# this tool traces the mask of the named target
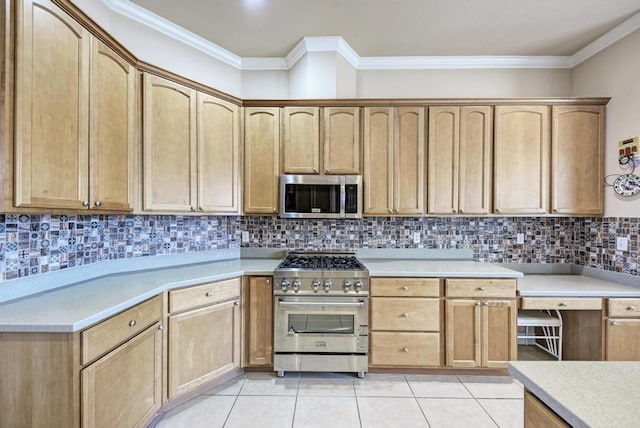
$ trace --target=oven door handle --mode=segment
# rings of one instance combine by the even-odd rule
[[[294,302],[278,300],[278,305],[283,307],[288,306],[296,306],[319,307],[352,307],[361,308],[365,306],[365,302]]]

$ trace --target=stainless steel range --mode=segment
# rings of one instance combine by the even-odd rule
[[[359,377],[363,377],[368,369],[368,336],[369,282],[368,271],[357,259],[354,253],[335,253],[298,252],[290,253],[274,272],[274,369],[280,377],[287,371],[355,372]]]

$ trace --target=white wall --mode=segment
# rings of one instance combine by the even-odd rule
[[[208,55],[201,51],[184,44],[151,28],[130,19],[109,9],[102,1],[92,0],[75,0],[74,3],[79,7],[93,20],[138,58],[143,61],[237,97],[242,96],[242,73],[237,69]]]
[[[623,173],[618,163],[617,145],[619,140],[640,135],[640,29],[633,33],[609,47],[573,69],[571,83],[571,95],[578,97],[601,96],[612,97],[606,108],[605,175]],[[605,191],[605,216],[640,217],[640,195],[632,198],[620,197],[608,187]],[[635,173],[640,176],[640,167]]]
[[[242,71],[242,94],[241,98],[246,99],[285,99],[289,98],[289,72],[284,70],[282,71]]]
[[[357,96],[361,98],[443,98],[456,97],[460,98],[479,97],[559,97],[568,96],[570,92],[570,71],[562,69],[464,69],[438,70],[368,70],[358,71]]]

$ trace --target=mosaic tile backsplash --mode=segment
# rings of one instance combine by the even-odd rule
[[[113,259],[246,247],[286,248],[292,250],[354,250],[361,247],[380,248],[471,248],[476,259],[489,262],[522,263],[571,263],[638,276],[638,247],[640,218],[466,217],[375,217],[356,220],[293,220],[274,217],[126,215],[48,215],[0,214],[0,281],[8,280]],[[629,236],[629,251],[617,251],[615,245],[617,236]],[[250,242],[240,244],[241,231],[249,231]],[[516,233],[525,234],[525,244],[516,244]],[[420,233],[421,243],[413,244],[414,231]]]

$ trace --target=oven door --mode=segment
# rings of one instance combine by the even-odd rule
[[[274,296],[274,349],[276,353],[282,352],[295,353],[366,353],[368,349],[368,299],[364,297],[294,296]]]

